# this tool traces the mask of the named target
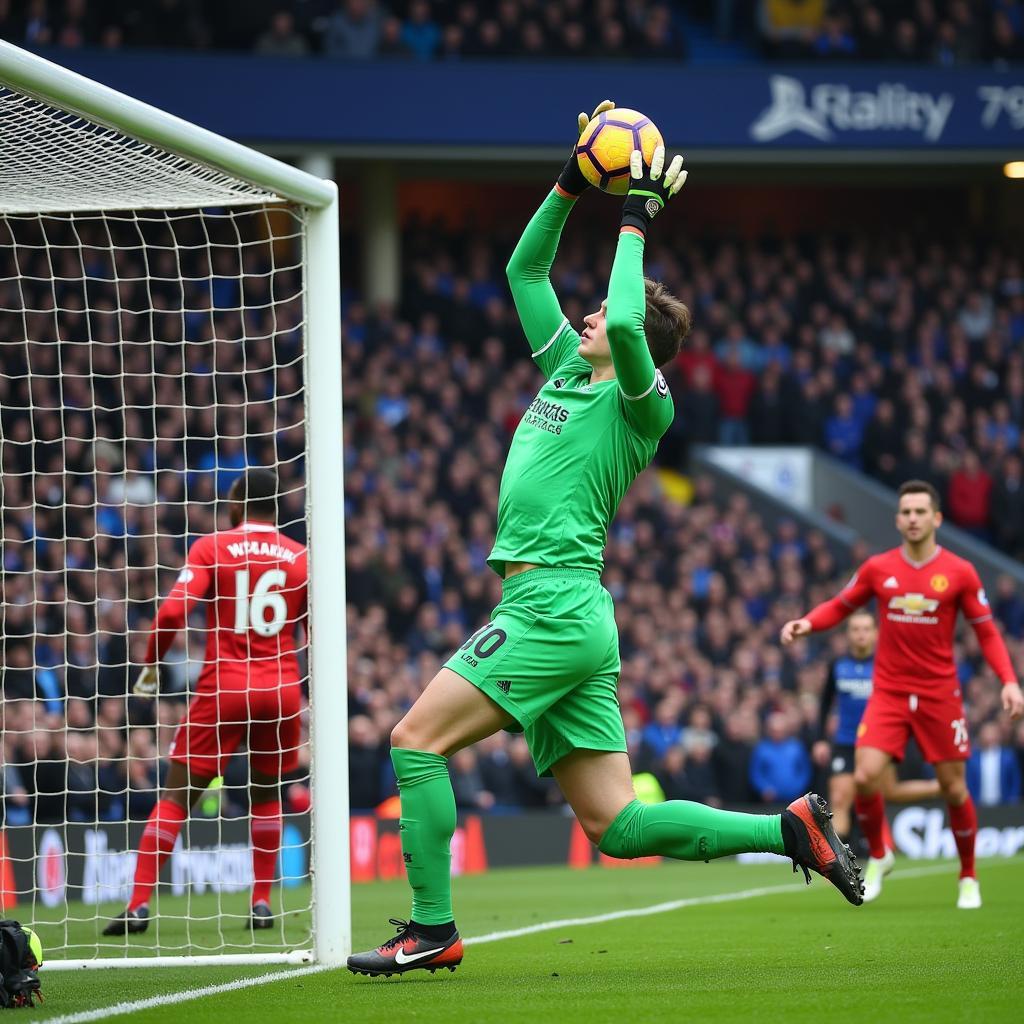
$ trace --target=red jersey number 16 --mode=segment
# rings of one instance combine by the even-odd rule
[[[273,588],[282,588],[286,583],[286,573],[279,569],[268,570],[259,575],[250,592],[250,571],[246,569],[235,571],[235,613],[234,634],[245,634],[249,628],[262,637],[274,637],[284,628],[287,618],[287,606],[284,596]]]

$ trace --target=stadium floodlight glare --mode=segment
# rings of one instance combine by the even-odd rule
[[[1004,176],[1010,179],[1024,179],[1024,160],[1012,161],[1005,163],[1003,169]]]
[[[119,747],[99,719],[129,709],[128,686],[100,691],[96,732],[44,700],[26,700],[8,713],[3,743],[36,742],[42,763],[96,772],[94,788],[58,794],[62,820],[38,818],[0,831],[0,897],[6,915],[38,926],[47,949],[47,968],[291,962],[344,963],[350,941],[338,194],[322,160],[308,174],[0,41],[0,445],[2,585],[6,608],[16,601],[32,673],[126,680],[141,619],[174,581],[190,537],[214,529],[224,496],[221,478],[250,459],[279,471],[283,528],[307,540],[309,551],[309,772],[312,795],[311,822],[296,818],[290,835],[305,857],[311,884],[290,889],[289,920],[268,931],[245,932],[242,909],[246,847],[224,837],[239,830],[220,810],[204,828],[217,836],[200,869],[186,834],[172,915],[157,911],[144,944],[101,938],[101,923],[123,905],[141,821],[109,809],[131,801],[130,782],[121,794],[103,787],[145,757],[145,743]],[[177,652],[179,681],[185,684],[198,639],[194,630]],[[102,653],[110,639],[123,643],[118,665]],[[159,720],[156,737],[169,740],[174,722]],[[74,820],[73,801],[90,803],[91,812]],[[229,862],[234,875],[223,885],[215,872]],[[10,877],[34,882],[12,891]]]

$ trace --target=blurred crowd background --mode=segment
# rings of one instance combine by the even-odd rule
[[[841,239],[716,242],[666,231],[650,244],[646,268],[692,306],[698,327],[669,376],[679,415],[656,460],[623,501],[609,538],[604,581],[616,598],[623,661],[620,694],[634,764],[656,778],[664,794],[735,805],[787,799],[822,781],[825,765],[811,760],[828,660],[844,647],[841,633],[780,649],[778,627],[839,588],[867,549],[836,557],[823,536],[786,521],[771,530],[745,497],[717,495],[709,479],[685,477],[689,444],[814,444],[889,483],[921,476],[939,485],[952,520],[1017,556],[1021,555],[1024,287],[1020,255],[991,246],[881,232]],[[83,218],[46,227],[31,217],[13,222],[15,273],[0,280],[4,810],[7,822],[145,818],[190,684],[199,672],[204,638],[200,628],[179,639],[163,669],[159,705],[127,696],[142,640],[194,537],[226,523],[221,498],[244,465],[276,465],[282,480],[284,529],[304,537],[301,287],[295,254],[296,228],[285,214],[118,221]],[[350,753],[353,807],[371,810],[394,793],[388,733],[454,647],[487,620],[501,587],[484,563],[492,542],[500,470],[513,430],[540,383],[506,290],[503,268],[521,224],[487,232],[408,220],[403,238],[402,302],[370,308],[348,287],[343,306]],[[459,806],[487,811],[561,804],[553,784],[536,778],[523,738],[502,734],[451,759]],[[554,282],[573,323],[602,301],[614,237],[585,219],[572,219],[556,265]],[[1024,733],[1000,717],[998,689],[966,628],[956,649],[974,741],[1024,757]],[[1024,602],[1007,579],[992,599],[1018,665],[1024,664]],[[207,812],[245,813],[246,766],[239,755]],[[290,810],[308,806],[304,761],[285,787]],[[1008,784],[999,799],[1020,798]]]
[[[249,51],[284,57],[322,56],[342,60],[372,59],[449,60],[486,58],[633,59],[701,62],[730,59],[894,61],[949,66],[980,63],[999,65],[1024,61],[1024,5],[1018,0],[557,0],[392,0],[254,0],[214,4],[185,0],[0,0],[0,37],[36,47],[149,47]]]

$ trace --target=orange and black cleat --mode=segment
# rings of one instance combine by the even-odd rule
[[[402,974],[415,969],[423,969],[432,972],[445,968],[453,972],[463,959],[463,945],[457,930],[445,940],[431,939],[417,933],[411,923],[398,919],[389,919],[390,924],[397,926],[398,932],[394,937],[375,949],[350,956],[347,961],[347,967],[353,973],[375,977]]]
[[[803,870],[807,883],[811,882],[809,869],[816,871],[835,885],[850,903],[857,906],[862,905],[864,889],[856,859],[849,847],[840,840],[832,824],[827,802],[817,794],[808,793],[794,801],[783,811],[783,819],[790,827],[795,843],[795,850],[787,850],[787,856],[792,856],[794,873],[798,866]]]

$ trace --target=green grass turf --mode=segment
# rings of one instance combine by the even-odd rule
[[[980,864],[985,908],[972,913],[955,910],[955,865],[943,864],[935,874],[917,875],[926,865],[901,861],[881,900],[861,909],[850,907],[819,877],[808,890],[781,866],[722,863],[576,872],[558,868],[494,872],[456,882],[456,907],[462,935],[473,936],[566,917],[583,916],[678,899],[769,886],[788,886],[784,893],[587,926],[573,926],[468,948],[466,962],[457,972],[386,979],[355,978],[344,971],[325,972],[133,1014],[130,1020],[156,1024],[218,1022],[229,1018],[280,1022],[425,1020],[451,1022],[500,1022],[514,1020],[573,1022],[712,1020],[716,1022],[782,1020],[789,1022],[1002,1022],[1019,1018],[1020,921],[1024,918],[1024,858]],[[280,969],[158,968],[44,974],[47,1006],[33,1013],[34,1021]],[[401,883],[382,883],[354,888],[355,948],[372,946],[390,934],[386,917],[406,914],[407,896]]]

